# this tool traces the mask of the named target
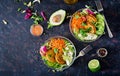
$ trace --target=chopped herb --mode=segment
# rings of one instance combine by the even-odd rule
[[[43,19],[41,16],[40,16],[36,14],[33,14],[31,17],[31,19],[33,19],[35,24],[37,24],[41,21],[42,23]]]
[[[80,32],[82,36],[87,36],[86,31],[87,30],[81,29],[80,28]]]
[[[87,24],[84,22],[82,22],[82,26],[85,26]]]
[[[26,7],[27,3],[26,2],[23,3]]]
[[[38,24],[38,21],[36,20],[33,21],[35,22],[33,23]]]
[[[75,15],[75,18],[78,19],[79,17],[79,15]]]
[[[91,31],[92,28],[90,27],[87,29],[80,29],[80,31],[81,35],[86,36],[88,35],[86,33]]]
[[[56,49],[55,47],[54,52],[57,53],[58,51],[57,47]]]
[[[90,32],[92,28],[90,26],[87,30],[86,28],[86,32]]]
[[[31,18],[31,19],[35,19],[36,17],[36,15],[32,15]]]
[[[17,10],[18,12],[21,11],[21,8],[18,8]]]

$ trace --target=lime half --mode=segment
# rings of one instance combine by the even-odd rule
[[[93,59],[89,61],[88,65],[89,69],[93,72],[98,72],[96,71],[100,70],[100,64],[98,60],[97,59]]]

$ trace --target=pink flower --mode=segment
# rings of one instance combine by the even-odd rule
[[[27,13],[24,18],[25,20],[29,19],[32,15],[32,13]]]

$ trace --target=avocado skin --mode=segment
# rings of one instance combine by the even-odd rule
[[[63,23],[64,20],[66,15],[66,11],[62,9],[55,11],[50,17],[48,24],[48,28],[55,26],[57,26]],[[57,16],[58,15],[62,16],[59,18],[62,19],[58,21],[60,22],[54,22],[53,19],[56,15]]]

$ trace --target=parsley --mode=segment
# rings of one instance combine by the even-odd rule
[[[84,29],[80,29],[80,32],[82,36],[87,36],[86,31]]]
[[[80,29],[80,32],[82,36],[87,36],[87,34],[86,33],[91,31],[92,28],[90,27],[87,29]]]
[[[54,52],[57,53],[58,51],[57,47],[56,49],[55,47]]]

